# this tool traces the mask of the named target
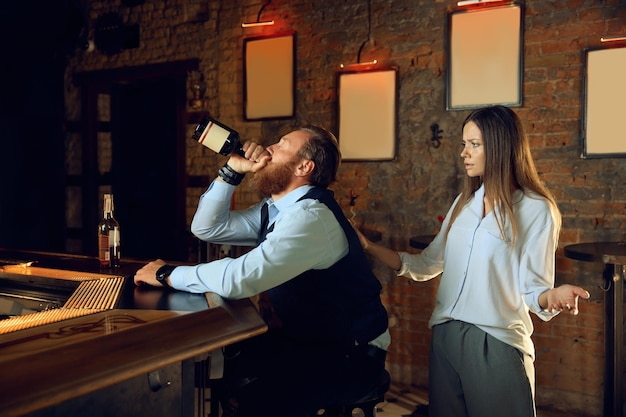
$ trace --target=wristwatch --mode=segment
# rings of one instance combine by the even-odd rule
[[[156,271],[156,280],[165,287],[172,287],[167,283],[167,278],[176,267],[177,266],[171,265],[166,264],[162,266]]]

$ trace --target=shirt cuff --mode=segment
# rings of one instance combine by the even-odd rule
[[[544,309],[540,307],[539,300],[540,295],[543,291],[535,293],[537,294],[533,298],[533,306],[530,311],[534,311],[537,317],[546,322],[550,320],[555,316],[559,314],[559,311],[552,312]]]
[[[546,322],[550,320],[561,312],[558,311],[552,312],[541,309],[536,313],[537,317]]]
[[[408,274],[409,270],[407,262],[405,261],[405,257],[410,254],[403,252],[398,252],[401,262],[401,266],[399,270],[395,270],[395,272],[397,276],[403,276],[406,274]]]
[[[171,273],[169,277],[170,286],[175,289],[186,290],[184,278],[185,274],[189,268],[194,268],[191,266],[177,266]]]
[[[226,201],[230,199],[234,190],[235,190],[236,186],[227,183],[222,181],[214,180],[211,184],[208,189],[203,195],[203,198],[207,193],[211,192],[211,199],[221,201]]]

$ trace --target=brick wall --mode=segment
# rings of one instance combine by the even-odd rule
[[[536,320],[537,370],[537,404],[567,411],[574,415],[600,416],[602,407],[604,320],[604,293],[598,289],[602,266],[565,259],[562,248],[568,244],[590,241],[626,240],[626,199],[624,191],[626,160],[617,158],[580,159],[583,70],[583,49],[600,46],[600,36],[626,34],[626,2],[619,0],[533,0],[525,3],[523,107],[516,109],[527,127],[540,175],[556,195],[564,218],[557,263],[557,281],[582,283],[592,294],[591,301],[583,303],[578,317],[559,317],[546,324]],[[88,12],[91,23],[104,12],[120,12],[125,23],[140,25],[140,47],[109,56],[97,51],[83,51],[73,56],[68,69],[66,91],[68,120],[80,118],[80,105],[71,74],[78,72],[196,58],[209,85],[206,110],[239,131],[244,137],[270,144],[283,129],[313,122],[335,129],[335,73],[341,63],[355,63],[360,45],[368,38],[368,6],[366,1],[274,1],[264,10],[263,17],[276,20],[276,26],[260,29],[241,29],[240,22],[255,20],[262,2],[258,0],[217,1],[181,0],[162,1],[150,0],[136,7],[121,6],[120,1],[90,1]],[[335,189],[339,202],[348,210],[350,189],[360,195],[356,202],[357,220],[365,227],[382,232],[382,243],[398,250],[412,250],[408,245],[410,236],[431,233],[438,227],[437,217],[445,213],[456,194],[463,174],[459,156],[460,125],[468,111],[445,111],[445,14],[455,6],[456,1],[371,0],[371,41],[365,45],[360,61],[378,60],[399,66],[399,157],[393,162],[343,162]],[[297,30],[297,110],[292,120],[245,122],[242,116],[242,46],[244,37],[286,30]],[[438,282],[413,283],[374,263],[375,272],[384,285],[384,299],[390,313],[393,341],[387,363],[395,381],[423,386],[427,384],[427,356],[430,333],[427,327]],[[222,158],[201,150],[190,140],[188,147],[188,171],[213,172]],[[444,133],[440,148],[430,146],[430,125],[437,122]],[[201,189],[188,190],[187,209],[190,220]],[[243,185],[237,204],[246,205],[251,195]]]

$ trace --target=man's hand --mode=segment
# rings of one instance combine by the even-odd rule
[[[570,314],[577,315],[579,311],[578,308],[578,301],[579,297],[586,299],[590,298],[589,292],[580,287],[568,284],[564,284],[556,288],[546,291],[540,295],[539,301],[540,305],[544,310],[552,312],[561,311],[569,312]]]
[[[134,281],[135,285],[139,286],[144,285],[149,285],[157,287],[163,287],[156,279],[156,272],[161,266],[165,265],[165,261],[158,259],[147,264],[143,267],[137,271],[134,277]]]
[[[243,174],[250,172],[257,172],[264,168],[272,157],[267,150],[262,146],[254,142],[247,141],[243,143],[242,147],[245,153],[245,157],[232,153],[227,163],[232,169],[238,173]]]

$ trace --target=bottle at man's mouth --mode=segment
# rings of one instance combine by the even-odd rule
[[[214,119],[208,116],[204,116],[197,126],[192,136],[196,140],[201,144],[219,154],[224,155],[229,155],[234,152],[244,157],[245,152],[243,151],[242,146],[238,132]]]

